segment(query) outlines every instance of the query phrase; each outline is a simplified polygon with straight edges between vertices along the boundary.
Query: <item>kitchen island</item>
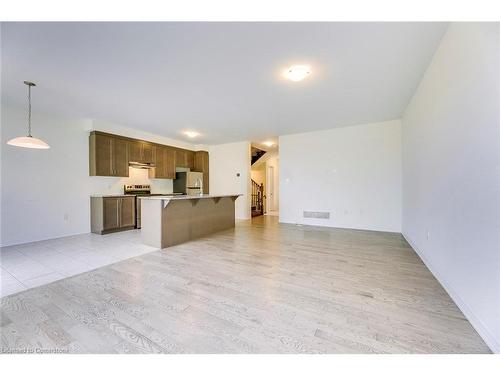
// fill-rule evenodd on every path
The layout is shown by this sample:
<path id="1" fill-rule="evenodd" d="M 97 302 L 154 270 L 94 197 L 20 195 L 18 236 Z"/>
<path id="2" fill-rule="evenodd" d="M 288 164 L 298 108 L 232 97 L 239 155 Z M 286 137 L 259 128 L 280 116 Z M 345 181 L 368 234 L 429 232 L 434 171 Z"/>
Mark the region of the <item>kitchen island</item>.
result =
<path id="1" fill-rule="evenodd" d="M 154 196 L 140 197 L 142 222 L 141 234 L 143 243 L 158 248 L 165 248 L 223 230 L 235 227 L 235 201 L 239 195 L 188 195 L 186 196 Z"/>

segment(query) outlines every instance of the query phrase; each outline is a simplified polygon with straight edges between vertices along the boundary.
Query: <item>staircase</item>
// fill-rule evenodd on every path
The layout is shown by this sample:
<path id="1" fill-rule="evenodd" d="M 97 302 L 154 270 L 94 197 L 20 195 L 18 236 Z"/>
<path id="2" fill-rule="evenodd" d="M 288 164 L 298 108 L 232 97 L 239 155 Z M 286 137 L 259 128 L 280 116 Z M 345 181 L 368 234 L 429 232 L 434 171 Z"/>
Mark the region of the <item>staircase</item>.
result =
<path id="1" fill-rule="evenodd" d="M 264 211 L 263 202 L 264 197 L 263 193 L 264 189 L 264 185 L 263 184 L 259 184 L 253 180 L 252 181 L 252 187 L 251 202 L 252 200 L 251 207 L 251 211 L 252 217 L 263 215 Z"/>

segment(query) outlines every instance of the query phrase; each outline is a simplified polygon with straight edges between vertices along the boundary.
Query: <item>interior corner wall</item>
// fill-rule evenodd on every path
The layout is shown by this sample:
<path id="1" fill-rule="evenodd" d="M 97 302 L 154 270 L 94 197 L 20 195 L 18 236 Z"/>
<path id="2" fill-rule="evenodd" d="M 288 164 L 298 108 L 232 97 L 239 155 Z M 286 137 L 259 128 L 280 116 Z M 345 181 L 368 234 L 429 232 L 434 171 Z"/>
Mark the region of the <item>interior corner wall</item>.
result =
<path id="1" fill-rule="evenodd" d="M 235 217 L 238 219 L 251 219 L 251 161 L 250 142 L 241 142 L 231 143 L 209 146 L 209 162 L 210 178 L 209 182 L 210 194 L 239 194 L 243 195 L 236 199 L 235 210 Z"/>
<path id="2" fill-rule="evenodd" d="M 279 137 L 280 186 L 280 205 L 279 214 L 280 222 L 335 227 L 397 232 L 401 231 L 401 124 L 399 120 L 344 127 L 327 130 L 282 136 Z M 304 218 L 304 211 L 328 213 L 330 218 Z"/>
<path id="3" fill-rule="evenodd" d="M 403 159 L 403 203 L 402 226 L 403 234 L 493 351 L 500 354 L 500 60 L 500 23 L 453 23 L 449 27 L 402 119 Z"/>

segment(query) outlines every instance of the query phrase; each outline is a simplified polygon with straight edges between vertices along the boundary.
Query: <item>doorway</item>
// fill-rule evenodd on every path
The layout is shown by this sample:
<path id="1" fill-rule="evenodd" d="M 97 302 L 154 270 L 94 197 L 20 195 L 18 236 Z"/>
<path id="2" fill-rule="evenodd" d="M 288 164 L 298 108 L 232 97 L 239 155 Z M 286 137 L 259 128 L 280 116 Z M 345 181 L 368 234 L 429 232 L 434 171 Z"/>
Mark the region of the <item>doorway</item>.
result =
<path id="1" fill-rule="evenodd" d="M 278 146 L 275 142 L 270 146 L 253 143 L 251 149 L 251 207 L 252 217 L 264 215 L 269 215 L 278 216 L 279 206 L 279 180 L 278 171 L 279 167 Z"/>

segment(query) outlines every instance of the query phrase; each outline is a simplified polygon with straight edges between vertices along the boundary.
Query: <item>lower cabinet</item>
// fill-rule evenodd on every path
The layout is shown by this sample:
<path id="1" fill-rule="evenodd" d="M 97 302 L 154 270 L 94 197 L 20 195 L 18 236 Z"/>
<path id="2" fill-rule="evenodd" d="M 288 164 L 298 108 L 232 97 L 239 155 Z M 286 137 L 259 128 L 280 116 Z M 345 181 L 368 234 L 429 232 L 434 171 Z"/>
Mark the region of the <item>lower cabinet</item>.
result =
<path id="1" fill-rule="evenodd" d="M 91 197 L 91 233 L 104 234 L 117 231 L 131 229 L 135 227 L 136 223 L 135 196 L 125 197 L 126 196 L 116 197 L 109 196 L 111 197 Z"/>

